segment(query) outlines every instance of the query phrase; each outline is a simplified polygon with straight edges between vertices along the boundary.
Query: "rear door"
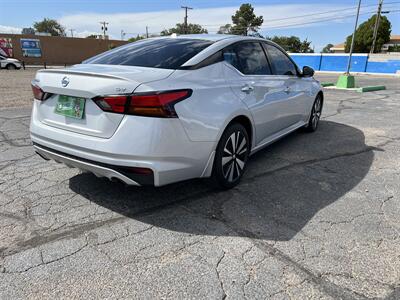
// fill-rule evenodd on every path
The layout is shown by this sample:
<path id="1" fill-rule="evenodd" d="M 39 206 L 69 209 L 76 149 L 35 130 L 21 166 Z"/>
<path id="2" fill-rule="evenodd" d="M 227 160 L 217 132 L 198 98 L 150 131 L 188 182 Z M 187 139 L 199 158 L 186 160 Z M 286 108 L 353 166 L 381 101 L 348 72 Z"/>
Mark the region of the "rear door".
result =
<path id="1" fill-rule="evenodd" d="M 241 42 L 228 47 L 224 51 L 224 59 L 228 64 L 226 71 L 226 77 L 236 95 L 238 95 L 251 111 L 255 125 L 256 131 L 256 145 L 261 143 L 270 136 L 282 129 L 282 125 L 280 119 L 281 112 L 284 108 L 284 103 L 287 97 L 285 90 L 285 82 L 280 78 L 273 75 L 271 68 L 264 50 L 260 42 L 252 42 Z"/>
<path id="2" fill-rule="evenodd" d="M 263 43 L 268 55 L 275 78 L 283 84 L 283 91 L 279 114 L 279 122 L 281 129 L 287 128 L 303 120 L 306 112 L 307 102 L 307 94 L 306 96 L 307 85 L 300 76 L 296 66 L 286 53 L 285 53 L 275 46 L 267 43 Z"/>
<path id="3" fill-rule="evenodd" d="M 125 115 L 105 112 L 99 108 L 92 98 L 98 96 L 122 94 L 129 94 L 133 92 L 139 84 L 151 81 L 164 79 L 171 74 L 173 70 L 149 68 L 142 67 L 93 65 L 87 65 L 79 65 L 70 69 L 58 70 L 42 70 L 37 73 L 35 83 L 45 92 L 53 94 L 49 99 L 39 102 L 35 107 L 38 119 L 44 124 L 61 129 L 97 137 L 106 138 L 110 138 L 114 133 Z M 61 115 L 56 108 L 67 95 L 73 101 L 76 99 L 82 99 L 84 106 L 82 118 L 73 117 Z"/>

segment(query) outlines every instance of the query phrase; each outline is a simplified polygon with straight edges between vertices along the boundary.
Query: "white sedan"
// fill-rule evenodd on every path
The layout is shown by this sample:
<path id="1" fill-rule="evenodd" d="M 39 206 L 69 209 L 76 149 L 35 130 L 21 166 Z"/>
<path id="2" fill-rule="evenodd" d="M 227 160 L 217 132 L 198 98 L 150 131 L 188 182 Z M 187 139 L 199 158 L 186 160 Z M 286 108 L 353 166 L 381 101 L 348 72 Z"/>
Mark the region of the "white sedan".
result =
<path id="1" fill-rule="evenodd" d="M 5 69 L 11 70 L 20 69 L 22 65 L 20 61 L 16 59 L 12 58 L 10 58 L 0 55 L 0 68 Z"/>
<path id="2" fill-rule="evenodd" d="M 314 71 L 307 66 L 300 70 L 282 48 L 268 40 L 250 37 L 223 35 L 182 35 L 184 36 L 146 39 L 108 51 L 67 69 L 39 70 L 32 82 L 34 100 L 30 131 L 35 149 L 39 155 L 113 180 L 121 181 L 129 185 L 149 185 L 160 186 L 187 179 L 211 177 L 221 188 L 231 188 L 238 184 L 245 171 L 247 162 L 250 155 L 300 127 L 312 132 L 317 129 L 324 101 L 321 85 L 313 77 Z"/>

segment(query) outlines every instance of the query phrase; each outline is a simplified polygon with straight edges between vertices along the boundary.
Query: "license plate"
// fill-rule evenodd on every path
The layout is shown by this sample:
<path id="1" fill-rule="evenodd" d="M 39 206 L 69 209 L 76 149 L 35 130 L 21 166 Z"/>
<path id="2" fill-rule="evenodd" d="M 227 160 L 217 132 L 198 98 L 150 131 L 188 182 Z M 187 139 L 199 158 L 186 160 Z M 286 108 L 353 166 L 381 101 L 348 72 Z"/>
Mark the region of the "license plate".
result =
<path id="1" fill-rule="evenodd" d="M 68 117 L 79 119 L 82 119 L 84 114 L 85 103 L 85 99 L 84 98 L 72 97 L 73 96 L 60 95 L 57 102 L 54 113 Z"/>

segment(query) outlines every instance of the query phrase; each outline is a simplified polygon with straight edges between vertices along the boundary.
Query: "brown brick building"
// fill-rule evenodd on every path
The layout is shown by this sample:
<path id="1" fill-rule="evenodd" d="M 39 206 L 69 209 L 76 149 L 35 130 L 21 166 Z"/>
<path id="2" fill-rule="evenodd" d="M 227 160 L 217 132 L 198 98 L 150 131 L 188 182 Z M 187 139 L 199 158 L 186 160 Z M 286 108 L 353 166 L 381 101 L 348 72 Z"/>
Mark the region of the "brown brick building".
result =
<path id="1" fill-rule="evenodd" d="M 0 39 L 11 39 L 11 43 L 8 43 L 12 48 L 13 57 L 25 62 L 27 64 L 38 64 L 42 65 L 45 63 L 48 65 L 67 65 L 79 63 L 88 58 L 115 47 L 123 45 L 127 43 L 127 41 L 115 40 L 109 40 L 89 38 L 76 38 L 49 36 L 31 35 L 13 34 L 0 34 Z M 40 57 L 28 57 L 23 55 L 21 39 L 38 40 L 40 41 L 40 45 L 41 53 Z"/>

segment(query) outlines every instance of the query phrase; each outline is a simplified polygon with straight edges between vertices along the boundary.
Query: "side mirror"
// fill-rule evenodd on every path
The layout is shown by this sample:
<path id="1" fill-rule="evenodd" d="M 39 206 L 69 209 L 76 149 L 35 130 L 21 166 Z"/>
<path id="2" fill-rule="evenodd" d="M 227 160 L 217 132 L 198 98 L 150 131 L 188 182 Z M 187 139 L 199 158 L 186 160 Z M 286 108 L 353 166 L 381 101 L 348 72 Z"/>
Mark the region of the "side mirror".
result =
<path id="1" fill-rule="evenodd" d="M 314 76 L 314 74 L 315 72 L 313 68 L 306 66 L 304 66 L 303 69 L 302 73 L 303 77 L 310 77 Z"/>

